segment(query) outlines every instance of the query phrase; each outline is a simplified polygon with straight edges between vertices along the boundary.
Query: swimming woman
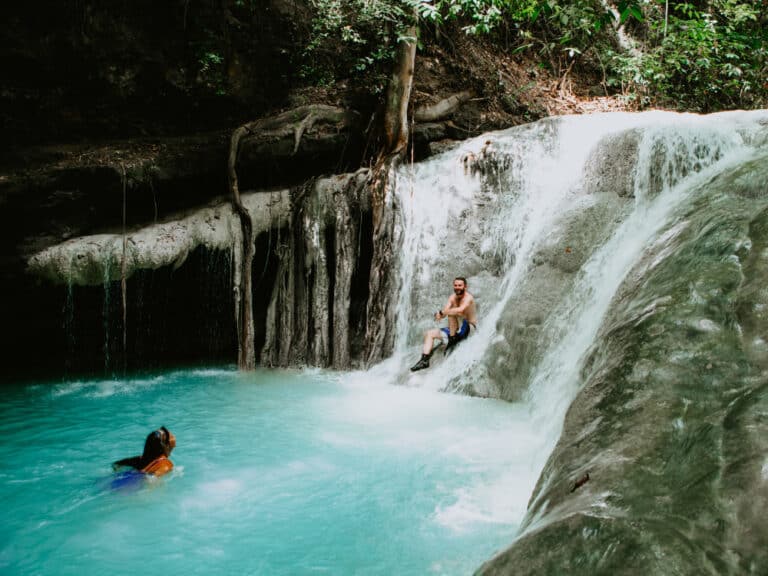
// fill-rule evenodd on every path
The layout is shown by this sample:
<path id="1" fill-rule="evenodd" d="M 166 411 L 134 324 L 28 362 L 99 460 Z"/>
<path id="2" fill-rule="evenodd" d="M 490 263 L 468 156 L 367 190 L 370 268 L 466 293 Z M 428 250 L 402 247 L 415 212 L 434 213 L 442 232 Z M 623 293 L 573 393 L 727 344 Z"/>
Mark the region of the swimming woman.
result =
<path id="1" fill-rule="evenodd" d="M 117 469 L 124 466 L 129 466 L 143 473 L 161 477 L 173 468 L 173 464 L 169 459 L 170 454 L 176 445 L 176 437 L 164 426 L 159 429 L 152 432 L 146 438 L 143 454 L 140 456 L 136 456 L 119 460 L 113 463 L 113 469 Z"/>

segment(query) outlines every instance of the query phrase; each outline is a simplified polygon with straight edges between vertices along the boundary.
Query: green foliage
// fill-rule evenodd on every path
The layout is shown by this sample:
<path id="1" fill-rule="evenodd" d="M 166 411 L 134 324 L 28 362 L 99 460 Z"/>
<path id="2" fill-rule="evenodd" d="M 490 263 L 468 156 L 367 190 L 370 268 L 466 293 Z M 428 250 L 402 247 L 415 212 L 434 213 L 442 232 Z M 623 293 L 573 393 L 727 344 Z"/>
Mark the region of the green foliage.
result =
<path id="1" fill-rule="evenodd" d="M 621 24 L 625 23 L 628 19 L 633 18 L 641 21 L 644 19 L 641 6 L 637 1 L 620 0 L 616 5 L 619 13 L 619 19 Z"/>
<path id="2" fill-rule="evenodd" d="M 189 37 L 189 55 L 188 68 L 185 72 L 188 76 L 194 90 L 205 96 L 214 95 L 219 96 L 226 95 L 228 90 L 226 52 L 227 54 L 227 46 L 220 29 L 210 24 L 210 17 L 202 18 L 190 24 Z"/>
<path id="3" fill-rule="evenodd" d="M 576 61 L 599 64 L 609 86 L 619 88 L 639 105 L 674 104 L 682 108 L 705 111 L 721 108 L 766 105 L 768 90 L 768 33 L 765 25 L 768 18 L 768 3 L 743 0 L 622 0 L 606 3 L 600 0 L 410 0 L 422 19 L 438 22 L 462 18 L 466 33 L 488 33 L 502 22 L 514 24 L 519 32 L 518 46 L 520 50 L 534 49 L 560 74 Z M 618 46 L 613 30 L 620 24 L 641 35 L 634 47 Z"/>
<path id="4" fill-rule="evenodd" d="M 768 17 L 768 4 L 743 0 L 617 0 L 606 2 L 600 0 L 309 0 L 315 12 L 311 38 L 305 50 L 304 76 L 319 85 L 356 75 L 375 92 L 383 88 L 396 41 L 414 16 L 434 28 L 456 21 L 467 34 L 488 34 L 500 27 L 513 32 L 513 53 L 527 52 L 539 56 L 541 64 L 562 75 L 576 63 L 599 70 L 608 89 L 620 91 L 639 106 L 672 103 L 684 109 L 707 110 L 730 107 L 766 105 L 768 65 L 766 21 Z M 634 40 L 634 45 L 618 44 L 615 29 L 622 25 Z"/>
<path id="5" fill-rule="evenodd" d="M 667 22 L 662 15 L 663 0 L 652 7 L 648 43 L 644 51 L 632 54 L 612 53 L 612 58 L 615 74 L 611 81 L 641 105 L 657 103 L 666 104 L 674 103 L 680 108 L 704 111 L 725 107 L 730 108 L 765 103 L 766 50 L 768 46 L 766 31 L 760 24 L 760 19 L 765 17 L 759 5 L 738 0 L 712 0 L 698 5 L 689 2 L 671 3 Z"/>
<path id="6" fill-rule="evenodd" d="M 467 34 L 489 34 L 502 23 L 512 23 L 520 32 L 520 38 L 527 47 L 535 46 L 549 58 L 556 59 L 566 54 L 572 57 L 589 49 L 615 15 L 599 0 L 310 0 L 315 16 L 310 40 L 305 50 L 305 64 L 302 70 L 303 76 L 319 84 L 331 83 L 349 71 L 367 76 L 390 61 L 396 40 L 415 15 L 421 20 L 438 27 L 449 21 L 457 21 Z M 642 17 L 636 0 L 620 0 L 621 19 Z"/>
<path id="7" fill-rule="evenodd" d="M 203 50 L 198 57 L 198 64 L 199 66 L 197 78 L 198 83 L 202 84 L 217 95 L 226 95 L 226 81 L 225 62 L 223 56 L 217 52 L 208 50 Z"/>
<path id="8" fill-rule="evenodd" d="M 508 0 L 437 0 L 433 2 L 429 0 L 408 0 L 408 4 L 416 11 L 421 19 L 435 23 L 441 23 L 445 21 L 461 19 L 468 23 L 463 26 L 464 31 L 471 34 L 488 33 L 501 22 L 509 4 Z"/>
<path id="9" fill-rule="evenodd" d="M 310 40 L 304 51 L 304 63 L 301 72 L 304 77 L 320 85 L 329 84 L 351 73 L 367 78 L 374 92 L 382 90 L 386 79 L 381 73 L 382 65 L 391 61 L 396 42 L 411 16 L 407 5 L 401 2 L 389 0 L 309 0 L 315 13 Z"/>
<path id="10" fill-rule="evenodd" d="M 591 49 L 595 45 L 606 41 L 605 34 L 609 24 L 613 22 L 615 16 L 602 3 L 589 0 L 579 0 L 564 2 L 550 0 L 541 3 L 537 12 L 534 13 L 536 26 L 531 33 L 535 37 L 540 34 L 541 51 L 551 57 L 560 52 L 566 52 L 570 55 L 584 53 Z"/>
<path id="11" fill-rule="evenodd" d="M 461 19 L 467 22 L 463 27 L 464 31 L 471 34 L 481 34 L 490 32 L 501 23 L 506 21 L 518 23 L 532 33 L 538 28 L 547 27 L 558 40 L 592 36 L 614 17 L 613 13 L 599 0 L 408 0 L 416 9 L 422 19 L 439 23 L 450 20 Z M 630 17 L 643 18 L 637 1 L 622 0 L 619 4 L 622 21 Z M 563 40 L 559 43 L 568 43 Z"/>
<path id="12" fill-rule="evenodd" d="M 534 49 L 543 59 L 542 64 L 549 68 L 561 69 L 587 54 L 606 50 L 612 40 L 612 24 L 629 20 L 643 20 L 643 14 L 639 3 L 643 0 L 621 0 L 617 3 L 618 13 L 602 0 L 406 0 L 414 6 L 421 18 L 438 24 L 451 20 L 460 20 L 463 24 L 463 30 L 469 34 L 486 34 L 503 24 L 517 31 L 515 54 Z"/>

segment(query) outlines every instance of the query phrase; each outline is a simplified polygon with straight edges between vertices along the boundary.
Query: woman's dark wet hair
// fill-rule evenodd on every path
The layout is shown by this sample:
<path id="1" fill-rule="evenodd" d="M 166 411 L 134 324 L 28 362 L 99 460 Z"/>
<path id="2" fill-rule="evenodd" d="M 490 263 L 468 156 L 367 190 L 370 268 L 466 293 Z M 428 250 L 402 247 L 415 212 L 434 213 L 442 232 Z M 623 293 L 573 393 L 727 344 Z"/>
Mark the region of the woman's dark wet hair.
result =
<path id="1" fill-rule="evenodd" d="M 162 427 L 150 433 L 146 438 L 144 448 L 142 455 L 117 461 L 113 465 L 113 467 L 124 466 L 130 466 L 140 470 L 153 461 L 161 456 L 169 456 L 171 452 L 170 440 L 171 434 L 165 426 Z"/>
<path id="2" fill-rule="evenodd" d="M 170 433 L 163 425 L 161 428 L 150 433 L 146 439 L 143 453 L 141 458 L 146 464 L 161 456 L 169 456 L 171 451 L 170 442 Z"/>

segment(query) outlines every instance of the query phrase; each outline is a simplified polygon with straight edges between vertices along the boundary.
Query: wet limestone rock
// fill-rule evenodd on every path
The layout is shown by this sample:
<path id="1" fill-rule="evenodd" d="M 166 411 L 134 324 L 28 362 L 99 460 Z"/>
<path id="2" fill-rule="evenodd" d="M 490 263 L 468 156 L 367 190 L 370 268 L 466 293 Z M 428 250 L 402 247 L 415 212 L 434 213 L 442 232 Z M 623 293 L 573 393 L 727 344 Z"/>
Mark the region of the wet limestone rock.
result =
<path id="1" fill-rule="evenodd" d="M 563 433 L 536 486 L 520 536 L 510 547 L 482 566 L 477 575 L 584 573 L 589 574 L 762 574 L 768 567 L 765 545 L 768 527 L 763 511 L 768 501 L 765 458 L 768 453 L 768 388 L 765 335 L 768 330 L 764 284 L 768 271 L 768 157 L 765 153 L 700 185 L 687 208 L 651 246 L 620 287 L 582 371 L 583 387 L 567 413 Z M 590 481 L 573 491 L 574 480 L 589 473 Z"/>
<path id="2" fill-rule="evenodd" d="M 239 241 L 239 227 L 228 202 L 218 204 L 182 215 L 170 221 L 151 225 L 124 233 L 98 234 L 71 239 L 45 249 L 29 258 L 28 269 L 30 273 L 54 283 L 77 285 L 96 285 L 129 277 L 138 269 L 154 270 L 167 266 L 179 267 L 196 248 L 203 246 L 211 250 L 233 250 Z M 244 201 L 254 221 L 254 229 L 260 231 L 285 224 L 289 215 L 289 196 L 287 190 L 272 192 L 246 194 Z"/>

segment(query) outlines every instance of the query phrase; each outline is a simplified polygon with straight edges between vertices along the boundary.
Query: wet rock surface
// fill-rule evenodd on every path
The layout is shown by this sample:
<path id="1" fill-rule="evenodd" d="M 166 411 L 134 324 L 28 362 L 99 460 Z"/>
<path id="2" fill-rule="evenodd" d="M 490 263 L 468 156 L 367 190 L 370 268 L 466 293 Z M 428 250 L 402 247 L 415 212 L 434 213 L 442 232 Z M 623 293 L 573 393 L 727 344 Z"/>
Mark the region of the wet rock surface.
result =
<path id="1" fill-rule="evenodd" d="M 768 525 L 761 511 L 768 500 L 765 478 L 768 398 L 763 334 L 768 330 L 763 311 L 766 298 L 761 289 L 768 267 L 766 259 L 768 157 L 762 155 L 746 174 L 744 166 L 723 174 L 698 189 L 697 198 L 672 226 L 674 232 L 649 250 L 621 287 L 583 371 L 584 386 L 569 410 L 562 435 L 533 494 L 524 532 L 512 547 L 484 565 L 477 574 L 589 573 L 594 574 L 740 574 L 764 572 L 768 562 L 764 546 Z M 588 471 L 590 481 L 572 492 L 574 480 Z"/>

